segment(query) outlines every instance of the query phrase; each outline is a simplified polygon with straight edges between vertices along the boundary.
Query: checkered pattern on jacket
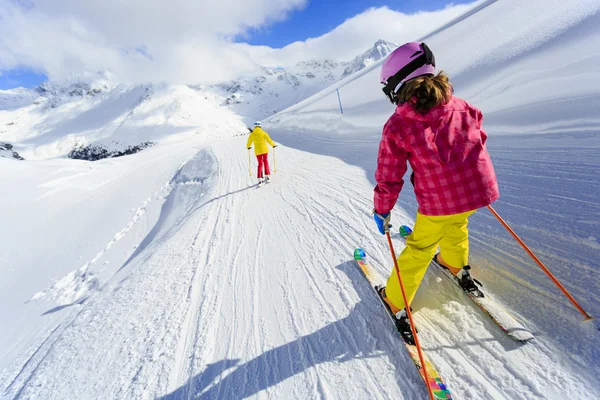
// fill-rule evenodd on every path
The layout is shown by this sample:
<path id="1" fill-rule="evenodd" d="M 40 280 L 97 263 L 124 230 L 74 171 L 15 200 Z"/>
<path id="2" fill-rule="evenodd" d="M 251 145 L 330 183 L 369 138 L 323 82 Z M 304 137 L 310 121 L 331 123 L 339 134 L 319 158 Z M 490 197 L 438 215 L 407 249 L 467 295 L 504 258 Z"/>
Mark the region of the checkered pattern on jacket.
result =
<path id="1" fill-rule="evenodd" d="M 448 103 L 435 107 L 425 114 L 418 113 L 407 103 L 399 105 L 384 127 L 380 144 L 375 177 L 377 184 L 374 191 L 374 206 L 377 213 L 388 213 L 396 202 L 404 183 L 403 178 L 409 161 L 414 173 L 414 186 L 420 213 L 431 216 L 450 215 L 473 210 L 489 205 L 499 197 L 499 191 L 494 169 L 485 145 L 487 136 L 481 125 L 483 117 L 480 111 L 463 100 L 453 96 Z"/>

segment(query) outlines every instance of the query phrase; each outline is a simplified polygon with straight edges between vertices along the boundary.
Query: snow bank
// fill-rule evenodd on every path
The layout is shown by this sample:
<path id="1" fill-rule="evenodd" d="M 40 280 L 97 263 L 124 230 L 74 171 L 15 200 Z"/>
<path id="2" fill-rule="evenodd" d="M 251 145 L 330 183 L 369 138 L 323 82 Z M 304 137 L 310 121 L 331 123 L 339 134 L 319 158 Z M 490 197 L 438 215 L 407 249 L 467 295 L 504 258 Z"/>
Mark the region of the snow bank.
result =
<path id="1" fill-rule="evenodd" d="M 600 105 L 600 71 L 596 66 L 600 64 L 600 4 L 596 1 L 556 1 L 534 0 L 525 3 L 516 1 L 488 1 L 474 14 L 464 17 L 423 38 L 435 54 L 438 69 L 443 69 L 449 74 L 457 95 L 474 103 L 484 112 L 486 128 L 493 134 L 506 133 L 549 133 L 573 131 L 599 131 L 600 119 L 597 112 Z M 392 112 L 393 107 L 382 93 L 378 78 L 381 61 L 268 119 L 269 124 L 289 130 L 314 129 L 331 133 L 359 133 L 363 135 L 378 135 L 384 123 Z M 338 87 L 344 112 L 340 114 L 337 92 Z"/>

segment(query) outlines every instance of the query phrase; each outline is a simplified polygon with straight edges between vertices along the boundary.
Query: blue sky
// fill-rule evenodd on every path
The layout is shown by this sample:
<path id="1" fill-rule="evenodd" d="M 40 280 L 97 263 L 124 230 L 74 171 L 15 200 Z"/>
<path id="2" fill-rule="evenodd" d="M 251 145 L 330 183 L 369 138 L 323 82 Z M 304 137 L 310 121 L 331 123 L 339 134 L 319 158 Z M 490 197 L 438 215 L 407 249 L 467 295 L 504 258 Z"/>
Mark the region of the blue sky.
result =
<path id="1" fill-rule="evenodd" d="M 46 81 L 47 77 L 43 74 L 39 74 L 27 69 L 14 69 L 12 70 L 3 72 L 0 76 L 0 89 L 9 89 L 19 87 L 25 87 L 29 88 L 38 86 L 45 81 Z"/>
<path id="2" fill-rule="evenodd" d="M 381 7 L 386 6 L 391 9 L 405 13 L 412 13 L 420 11 L 430 11 L 442 9 L 449 4 L 466 4 L 474 0 L 401 0 L 391 1 L 369 0 L 312 0 L 306 7 L 301 10 L 294 12 L 284 21 L 271 26 L 252 31 L 249 37 L 240 38 L 239 40 L 254 45 L 266 45 L 275 48 L 279 48 L 296 41 L 320 36 L 332 30 L 346 20 L 372 7 Z"/>
<path id="3" fill-rule="evenodd" d="M 277 5 L 266 1 L 260 8 L 250 0 L 242 0 L 236 14 L 227 10 L 214 14 L 212 10 L 219 3 L 213 4 L 210 10 L 196 2 L 182 2 L 177 9 L 173 9 L 171 18 L 166 18 L 163 11 L 154 13 L 150 7 L 142 20 L 147 22 L 141 25 L 130 24 L 132 18 L 139 18 L 139 13 L 115 15 L 113 11 L 121 7 L 120 0 L 86 0 L 74 8 L 68 0 L 57 0 L 57 3 L 38 3 L 31 12 L 12 19 L 13 26 L 0 27 L 0 47 L 8 48 L 8 68 L 14 68 L 20 59 L 27 59 L 54 78 L 72 75 L 77 76 L 83 72 L 98 71 L 104 68 L 127 70 L 134 78 L 168 80 L 187 80 L 210 76 L 215 80 L 233 76 L 236 68 L 249 64 L 244 58 L 237 61 L 228 58 L 236 51 L 223 51 L 229 44 L 216 42 L 221 27 L 232 29 L 243 26 L 246 21 L 256 24 L 258 14 L 276 14 Z M 424 34 L 432 30 L 436 26 L 424 26 L 423 19 L 439 24 L 445 20 L 443 16 L 422 18 L 416 16 L 393 27 L 397 12 L 409 14 L 421 11 L 434 11 L 443 9 L 450 4 L 457 5 L 469 3 L 474 0 L 399 0 L 388 2 L 377 0 L 311 0 L 304 8 L 291 12 L 286 20 L 271 25 L 250 30 L 246 35 L 238 37 L 236 41 L 279 49 L 292 43 L 312 38 L 320 38 L 347 20 L 356 18 L 370 8 L 387 6 L 391 11 L 371 15 L 370 23 L 363 21 L 340 31 L 328 39 L 270 53 L 260 52 L 260 64 L 268 65 L 292 64 L 304 59 L 340 58 L 345 61 L 365 50 L 377 39 L 382 38 L 395 41 Z M 24 67 L 1 71 L 2 61 L 0 58 L 0 90 L 21 87 L 34 87 L 48 79 L 46 75 Z M 141 48 L 147 47 L 160 53 L 147 55 L 151 63 L 124 65 L 117 64 L 133 60 L 114 55 L 131 45 L 125 40 L 135 36 Z M 100 34 L 75 36 L 78 32 L 65 28 L 63 18 L 72 12 L 82 16 L 81 26 L 93 26 L 100 29 Z M 170 54 L 168 50 L 182 45 L 182 40 L 192 42 L 193 53 Z M 190 37 L 191 27 L 204 26 L 206 30 L 201 37 Z M 161 33 L 157 36 L 156 25 L 164 36 L 178 39 L 170 45 L 163 46 Z M 183 64 L 195 75 L 190 78 L 181 78 L 184 72 L 175 67 Z M 197 50 L 199 44 L 213 43 L 202 52 Z M 284 0 L 289 5 L 301 0 Z M 452 13 L 444 10 L 443 14 L 450 18 Z M 181 57 L 179 62 L 174 61 L 173 55 Z M 92 7 L 95 1 L 104 6 Z M 147 0 L 157 4 L 161 0 Z M 89 42 L 96 36 L 97 43 Z M 379 23 L 382 16 L 388 19 Z"/>

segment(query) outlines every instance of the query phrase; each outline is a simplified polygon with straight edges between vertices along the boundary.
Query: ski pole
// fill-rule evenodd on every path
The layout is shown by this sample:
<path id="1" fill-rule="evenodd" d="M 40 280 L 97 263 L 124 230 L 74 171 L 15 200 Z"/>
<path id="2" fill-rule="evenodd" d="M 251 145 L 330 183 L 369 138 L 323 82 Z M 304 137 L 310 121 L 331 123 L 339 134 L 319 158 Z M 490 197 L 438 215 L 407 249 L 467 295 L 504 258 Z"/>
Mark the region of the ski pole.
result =
<path id="1" fill-rule="evenodd" d="M 403 283 L 401 277 L 398 265 L 389 230 L 386 230 L 386 234 L 389 246 L 394 263 L 395 270 L 398 278 L 399 282 L 405 305 L 407 314 L 410 322 L 411 328 L 417 349 L 421 366 L 422 375 L 425 381 L 429 394 L 431 400 L 435 400 L 435 398 L 432 389 L 429 384 L 429 377 L 423 354 L 416 330 L 409 303 L 408 302 Z"/>
<path id="2" fill-rule="evenodd" d="M 588 321 L 593 319 L 578 303 L 566 289 L 558 280 L 539 259 L 519 237 L 502 218 L 490 205 L 488 208 L 492 213 L 509 232 L 524 249 L 540 267 L 579 311 L 585 318 L 584 321 Z"/>
<path id="3" fill-rule="evenodd" d="M 252 176 L 251 165 L 251 158 L 250 149 L 248 149 L 248 162 L 249 170 L 249 174 L 250 178 Z"/>
<path id="4" fill-rule="evenodd" d="M 273 148 L 273 154 L 274 168 L 274 172 L 277 172 L 276 163 L 275 148 L 274 146 Z"/>

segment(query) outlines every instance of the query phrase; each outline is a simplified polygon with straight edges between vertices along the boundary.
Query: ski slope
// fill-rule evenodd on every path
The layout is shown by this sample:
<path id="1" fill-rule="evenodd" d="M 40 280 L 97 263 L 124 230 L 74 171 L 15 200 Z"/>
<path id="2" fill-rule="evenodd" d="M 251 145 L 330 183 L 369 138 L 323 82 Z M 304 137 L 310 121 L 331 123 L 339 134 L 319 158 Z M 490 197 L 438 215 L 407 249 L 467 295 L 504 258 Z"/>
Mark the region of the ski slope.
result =
<path id="1" fill-rule="evenodd" d="M 415 399 L 427 396 L 419 378 L 380 305 L 352 259 L 352 249 L 358 242 L 368 249 L 380 273 L 387 274 L 388 256 L 380 236 L 373 235 L 370 218 L 370 185 L 363 170 L 335 158 L 278 147 L 279 168 L 271 184 L 258 189 L 248 176 L 246 159 L 240 138 L 216 142 L 192 156 L 175 175 L 155 224 L 129 262 L 106 278 L 84 303 L 62 310 L 65 320 L 3 372 L 5 398 L 203 398 L 390 398 Z M 419 292 L 417 318 L 426 349 L 458 398 L 525 399 L 551 397 L 570 392 L 576 399 L 599 393 L 596 378 L 567 357 L 558 356 L 552 342 L 540 336 L 533 345 L 522 346 L 503 336 L 450 282 L 436 280 L 441 274 L 428 273 L 425 292 Z M 411 221 L 400 209 L 394 211 L 397 223 Z"/>
<path id="2" fill-rule="evenodd" d="M 597 111 L 600 105 L 600 75 L 596 67 L 600 59 L 600 3 L 591 1 L 551 2 L 532 1 L 515 8 L 516 2 L 486 1 L 472 11 L 424 38 L 435 53 L 438 66 L 449 74 L 457 94 L 483 110 L 485 128 L 489 136 L 488 144 L 499 180 L 501 195 L 496 207 L 536 250 L 592 314 L 600 313 L 600 278 L 597 259 L 600 212 L 597 152 L 600 145 L 600 122 Z M 350 77 L 336 85 L 274 116 L 267 121 L 283 143 L 293 147 L 336 157 L 364 169 L 373 185 L 378 143 L 382 127 L 394 108 L 380 91 L 378 67 L 374 66 Z M 477 261 L 494 268 L 493 281 L 503 274 L 506 280 L 497 290 L 505 293 L 505 301 L 515 305 L 518 293 L 513 284 L 527 285 L 527 290 L 560 297 L 543 275 L 528 271 L 530 261 L 488 213 L 478 213 L 474 218 L 478 232 L 473 238 L 480 257 Z M 406 185 L 399 201 L 405 210 L 415 212 L 416 206 L 410 185 Z M 564 318 L 560 305 L 546 315 Z M 344 114 L 339 113 L 337 90 L 342 100 Z M 507 265 L 509 272 L 493 267 L 497 263 Z M 548 308 L 547 304 L 540 302 L 539 307 Z M 539 311 L 532 307 L 532 317 Z M 565 318 L 560 325 L 570 325 Z M 539 17 L 531 19 L 538 11 Z"/>
<path id="3" fill-rule="evenodd" d="M 382 125 L 393 110 L 379 89 L 377 64 L 347 78 L 335 86 L 271 118 L 263 124 L 277 143 L 277 169 L 270 184 L 257 189 L 248 160 L 240 117 L 215 108 L 202 92 L 161 86 L 149 100 L 128 102 L 130 90 L 110 92 L 107 104 L 96 100 L 59 103 L 56 109 L 69 119 L 42 109 L 28 93 L 16 93 L 0 116 L 8 124 L 18 114 L 17 124 L 3 127 L 17 148 L 34 160 L 19 161 L 0 158 L 0 206 L 4 211 L 0 229 L 0 399 L 236 399 L 241 398 L 426 399 L 426 390 L 379 302 L 352 259 L 354 247 L 363 246 L 382 277 L 392 270 L 389 253 L 370 216 L 377 145 Z M 483 109 L 490 151 L 500 182 L 501 198 L 496 207 L 591 313 L 600 316 L 600 273 L 597 260 L 600 211 L 598 98 L 599 3 L 594 1 L 507 1 L 484 1 L 471 13 L 429 35 L 426 40 L 454 82 L 457 93 Z M 507 338 L 456 287 L 431 268 L 413 304 L 422 343 L 456 399 L 577 399 L 600 398 L 600 336 L 591 324 L 581 324 L 581 318 L 489 214 L 481 210 L 471 220 L 473 272 L 489 292 L 535 334 L 537 339 L 523 346 Z M 146 139 L 146 132 L 158 144 L 132 156 L 89 162 L 61 158 L 74 136 L 91 141 Z M 392 214 L 394 227 L 411 223 L 417 206 L 408 184 Z M 105 114 L 89 130 L 88 120 L 79 115 L 94 108 L 115 111 L 112 119 Z M 340 116 L 335 89 L 339 87 L 345 113 Z M 398 234 L 393 237 L 398 252 L 403 246 Z"/>

